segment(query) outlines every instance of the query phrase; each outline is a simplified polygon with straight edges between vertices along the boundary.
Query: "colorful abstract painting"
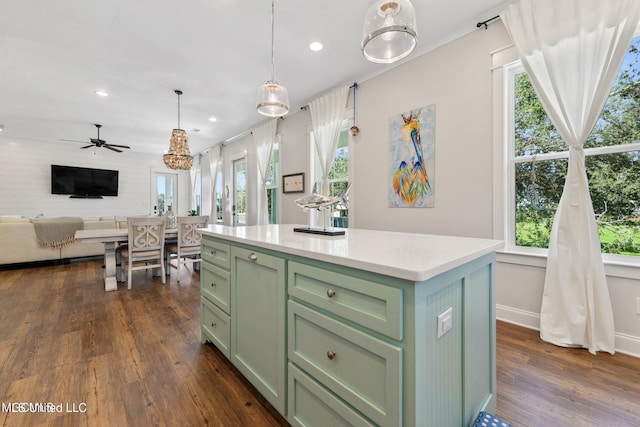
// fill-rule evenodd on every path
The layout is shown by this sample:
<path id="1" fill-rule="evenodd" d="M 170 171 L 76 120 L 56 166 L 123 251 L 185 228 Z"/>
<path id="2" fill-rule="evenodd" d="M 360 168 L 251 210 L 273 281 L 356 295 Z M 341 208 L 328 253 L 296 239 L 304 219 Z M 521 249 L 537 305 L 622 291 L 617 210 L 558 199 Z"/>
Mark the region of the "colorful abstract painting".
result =
<path id="1" fill-rule="evenodd" d="M 434 175 L 435 151 L 435 105 L 430 105 L 421 108 L 405 112 L 390 118 L 390 146 L 389 150 L 390 160 L 388 181 L 389 185 L 388 198 L 390 207 L 434 207 L 434 188 L 435 184 Z"/>

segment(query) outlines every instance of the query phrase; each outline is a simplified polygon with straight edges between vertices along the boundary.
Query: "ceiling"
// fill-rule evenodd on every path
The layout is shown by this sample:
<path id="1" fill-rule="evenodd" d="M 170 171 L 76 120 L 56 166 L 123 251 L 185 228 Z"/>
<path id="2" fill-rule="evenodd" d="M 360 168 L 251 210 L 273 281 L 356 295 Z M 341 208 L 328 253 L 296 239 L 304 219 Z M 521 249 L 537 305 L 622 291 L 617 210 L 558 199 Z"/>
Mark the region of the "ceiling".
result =
<path id="1" fill-rule="evenodd" d="M 271 2 L 267 0 L 10 0 L 4 3 L 0 17 L 0 127 L 0 141 L 39 141 L 51 144 L 82 147 L 82 143 L 59 141 L 63 139 L 86 141 L 96 137 L 95 123 L 103 124 L 100 137 L 112 144 L 130 145 L 133 151 L 160 155 L 168 149 L 171 130 L 177 126 L 177 97 L 173 90 L 181 89 L 181 127 L 187 131 L 192 153 L 197 153 L 256 127 L 268 119 L 256 112 L 255 105 L 257 88 L 271 78 Z M 314 98 L 337 86 L 366 80 L 395 66 L 370 63 L 361 55 L 360 46 L 363 19 L 373 0 L 277 0 L 275 6 L 275 80 L 287 88 L 293 113 Z M 476 22 L 496 16 L 508 2 L 504 0 L 412 0 L 416 11 L 419 38 L 417 48 L 403 63 L 476 29 Z M 311 51 L 308 44 L 319 40 L 325 48 L 318 52 Z M 109 97 L 99 97 L 94 92 L 99 89 L 108 91 Z"/>

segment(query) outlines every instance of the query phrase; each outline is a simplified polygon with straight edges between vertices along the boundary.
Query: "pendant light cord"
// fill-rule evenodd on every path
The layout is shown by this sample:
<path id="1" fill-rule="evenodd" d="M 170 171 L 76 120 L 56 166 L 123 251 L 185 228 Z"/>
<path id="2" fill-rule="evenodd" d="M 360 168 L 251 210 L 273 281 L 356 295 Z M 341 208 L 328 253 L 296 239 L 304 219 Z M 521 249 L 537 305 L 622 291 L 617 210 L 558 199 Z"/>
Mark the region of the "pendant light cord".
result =
<path id="1" fill-rule="evenodd" d="M 354 82 L 353 87 L 353 108 L 354 122 L 354 126 L 357 126 L 356 111 L 356 97 L 357 83 Z"/>
<path id="2" fill-rule="evenodd" d="M 180 129 L 180 96 L 182 93 L 182 91 L 178 90 L 173 91 L 177 94 L 178 98 L 178 127 L 176 128 Z"/>
<path id="3" fill-rule="evenodd" d="M 275 58 L 274 37 L 274 26 L 275 4 L 275 0 L 272 0 L 271 22 L 272 41 L 271 45 L 272 55 L 271 60 L 272 70 L 271 81 L 274 82 L 275 80 Z"/>

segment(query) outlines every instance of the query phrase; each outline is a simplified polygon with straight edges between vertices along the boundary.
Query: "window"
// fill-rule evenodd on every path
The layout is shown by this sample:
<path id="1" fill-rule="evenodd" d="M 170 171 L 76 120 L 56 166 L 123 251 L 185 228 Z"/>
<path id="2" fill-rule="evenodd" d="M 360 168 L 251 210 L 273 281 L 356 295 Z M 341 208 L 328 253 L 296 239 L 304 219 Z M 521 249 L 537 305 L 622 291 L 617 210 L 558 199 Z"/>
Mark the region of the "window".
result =
<path id="1" fill-rule="evenodd" d="M 640 256 L 640 141 L 640 95 L 640 37 L 633 40 L 608 100 L 598 121 L 584 145 L 585 161 L 591 196 L 603 253 Z M 506 66 L 507 121 L 510 125 L 507 131 L 508 187 L 507 204 L 510 210 L 507 214 L 506 238 L 512 247 L 547 248 L 553 219 L 563 190 L 568 164 L 568 148 L 549 119 L 534 92 L 528 77 L 520 64 Z"/>
<path id="2" fill-rule="evenodd" d="M 216 181 L 216 187 L 214 193 L 214 201 L 216 209 L 216 216 L 215 221 L 219 223 L 223 222 L 223 172 L 221 167 L 217 172 Z"/>
<path id="3" fill-rule="evenodd" d="M 247 165 L 246 158 L 243 158 L 233 161 L 234 179 L 234 202 L 232 206 L 233 222 L 234 225 L 246 225 L 247 201 L 247 192 L 246 185 Z"/>
<path id="4" fill-rule="evenodd" d="M 269 174 L 265 183 L 267 192 L 267 200 L 269 223 L 274 224 L 278 223 L 279 214 L 278 195 L 280 175 L 279 150 L 279 144 L 275 143 L 273 146 L 272 156 L 272 160 L 270 164 Z"/>
<path id="5" fill-rule="evenodd" d="M 154 214 L 164 214 L 170 205 L 175 213 L 178 211 L 177 202 L 177 174 L 156 173 L 154 181 L 154 190 L 152 194 L 152 203 L 154 207 Z"/>
<path id="6" fill-rule="evenodd" d="M 202 189 L 201 170 L 199 166 L 196 172 L 196 174 L 194 193 L 195 193 L 195 210 L 197 215 L 201 215 L 202 209 Z"/>
<path id="7" fill-rule="evenodd" d="M 345 121 L 341 132 L 332 167 L 328 174 L 329 184 L 329 196 L 340 196 L 347 189 L 349 182 L 349 122 Z M 332 207 L 331 217 L 333 227 L 348 228 L 349 211 L 347 205 L 339 203 Z M 313 132 L 310 132 L 311 143 L 312 165 L 314 165 L 311 176 L 314 178 L 313 183 L 317 183 L 317 189 L 320 190 L 322 179 L 322 171 L 316 151 Z M 322 223 L 317 219 L 311 223 L 316 224 Z"/>

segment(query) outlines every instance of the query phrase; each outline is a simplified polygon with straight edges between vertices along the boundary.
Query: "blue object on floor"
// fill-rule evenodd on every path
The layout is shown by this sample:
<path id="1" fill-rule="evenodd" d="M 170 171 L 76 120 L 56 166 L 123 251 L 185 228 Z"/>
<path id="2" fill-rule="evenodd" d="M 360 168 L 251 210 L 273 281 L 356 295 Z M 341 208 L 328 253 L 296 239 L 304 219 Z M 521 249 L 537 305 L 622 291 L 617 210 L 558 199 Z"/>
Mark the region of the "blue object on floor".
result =
<path id="1" fill-rule="evenodd" d="M 481 411 L 478 415 L 472 427 L 512 427 L 510 424 L 485 411 Z"/>

